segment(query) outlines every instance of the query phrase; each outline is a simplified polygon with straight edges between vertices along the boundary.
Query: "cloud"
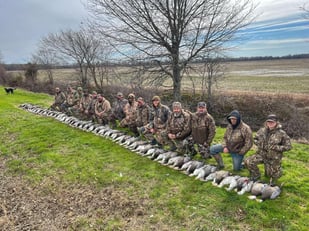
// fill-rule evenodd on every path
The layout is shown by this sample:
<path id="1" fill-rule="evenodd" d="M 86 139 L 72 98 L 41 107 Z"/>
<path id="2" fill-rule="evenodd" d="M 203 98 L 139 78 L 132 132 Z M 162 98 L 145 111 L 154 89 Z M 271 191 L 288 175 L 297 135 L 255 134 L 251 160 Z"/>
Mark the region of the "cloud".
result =
<path id="1" fill-rule="evenodd" d="M 87 12 L 81 1 L 77 0 L 12 0 L 8 1 L 0 1 L 0 26 L 1 30 L 0 43 L 0 49 L 3 59 L 6 63 L 20 63 L 29 62 L 31 58 L 31 54 L 34 53 L 39 40 L 49 33 L 55 33 L 67 29 L 75 29 L 79 28 L 81 22 L 86 20 Z"/>
<path id="2" fill-rule="evenodd" d="M 259 5 L 257 9 L 257 14 L 259 15 L 257 19 L 257 21 L 264 21 L 277 19 L 289 17 L 301 13 L 300 7 L 304 4 L 304 1 L 298 0 L 260 0 Z"/>

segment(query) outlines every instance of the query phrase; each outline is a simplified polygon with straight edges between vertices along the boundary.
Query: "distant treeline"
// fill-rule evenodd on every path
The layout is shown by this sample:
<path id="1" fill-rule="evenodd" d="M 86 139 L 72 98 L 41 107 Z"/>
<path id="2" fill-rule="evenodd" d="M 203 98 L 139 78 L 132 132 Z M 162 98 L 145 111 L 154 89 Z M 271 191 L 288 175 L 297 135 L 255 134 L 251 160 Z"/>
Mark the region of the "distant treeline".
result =
<path id="1" fill-rule="evenodd" d="M 251 61 L 270 60 L 291 59 L 298 59 L 309 58 L 309 54 L 296 54 L 296 55 L 276 56 L 264 56 L 244 57 L 233 58 L 229 57 L 222 57 L 220 58 L 222 62 L 244 61 Z M 3 64 L 3 65 L 7 71 L 12 71 L 25 70 L 29 64 L 30 63 L 26 64 Z M 67 64 L 65 65 L 61 65 L 53 66 L 54 69 L 65 69 L 78 68 L 78 64 Z M 126 63 L 111 63 L 108 65 L 117 65 L 124 66 L 133 65 L 137 65 L 137 63 L 132 64 Z M 45 69 L 47 68 L 43 65 L 39 65 L 38 63 L 37 68 L 40 69 Z M 194 62 L 196 63 L 205 62 L 205 60 L 198 60 Z"/>

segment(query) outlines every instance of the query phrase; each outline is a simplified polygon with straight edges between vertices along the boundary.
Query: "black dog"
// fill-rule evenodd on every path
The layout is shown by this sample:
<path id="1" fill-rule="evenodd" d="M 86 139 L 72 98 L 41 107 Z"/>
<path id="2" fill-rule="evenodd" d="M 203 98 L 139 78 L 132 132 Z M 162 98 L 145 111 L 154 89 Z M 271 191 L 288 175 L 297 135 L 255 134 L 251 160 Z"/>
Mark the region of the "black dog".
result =
<path id="1" fill-rule="evenodd" d="M 4 88 L 7 94 L 14 94 L 14 90 L 17 88 L 10 87 L 6 87 Z"/>

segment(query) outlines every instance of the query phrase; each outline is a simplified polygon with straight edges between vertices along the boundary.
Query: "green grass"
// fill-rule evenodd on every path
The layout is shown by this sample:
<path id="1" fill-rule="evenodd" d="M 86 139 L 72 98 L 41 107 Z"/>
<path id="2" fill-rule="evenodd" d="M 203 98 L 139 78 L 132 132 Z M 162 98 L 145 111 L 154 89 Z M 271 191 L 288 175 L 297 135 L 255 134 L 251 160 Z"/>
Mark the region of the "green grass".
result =
<path id="1" fill-rule="evenodd" d="M 214 187 L 208 182 L 197 181 L 177 171 L 138 155 L 99 136 L 70 127 L 51 118 L 36 115 L 17 108 L 21 103 L 30 102 L 47 108 L 52 101 L 52 97 L 44 94 L 35 94 L 18 89 L 14 95 L 0 95 L 0 102 L 0 161 L 5 160 L 7 172 L 5 174 L 21 176 L 38 190 L 42 182 L 54 178 L 66 185 L 90 185 L 99 190 L 110 187 L 121 191 L 129 203 L 136 203 L 136 207 L 143 205 L 146 209 L 142 217 L 144 230 L 308 230 L 309 171 L 308 158 L 309 149 L 308 145 L 293 143 L 293 149 L 285 154 L 283 162 L 284 174 L 280 181 L 284 183 L 282 194 L 277 199 L 260 203 L 248 199 L 246 195 L 239 196 L 234 192 L 228 192 L 223 189 Z M 120 216 L 115 216 L 111 219 L 105 220 L 99 209 L 92 218 L 80 217 L 71 224 L 71 230 L 126 230 L 126 219 Z M 215 142 L 220 142 L 224 133 L 224 129 L 218 127 Z M 232 168 L 231 159 L 225 154 L 224 159 L 229 172 Z M 245 169 L 241 174 L 249 175 Z M 216 163 L 211 158 L 210 163 Z M 90 229 L 88 223 L 93 223 Z"/>

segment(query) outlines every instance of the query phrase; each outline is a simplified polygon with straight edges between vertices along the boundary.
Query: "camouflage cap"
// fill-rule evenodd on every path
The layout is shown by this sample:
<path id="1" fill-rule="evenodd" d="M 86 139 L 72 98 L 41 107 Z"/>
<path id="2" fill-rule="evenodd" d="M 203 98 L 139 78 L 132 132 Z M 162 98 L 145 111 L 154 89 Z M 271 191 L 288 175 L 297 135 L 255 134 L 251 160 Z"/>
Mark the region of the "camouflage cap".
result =
<path id="1" fill-rule="evenodd" d="M 153 96 L 152 101 L 160 101 L 160 97 L 158 96 Z"/>
<path id="2" fill-rule="evenodd" d="M 132 93 L 131 92 L 128 96 L 128 98 L 135 98 L 135 95 Z"/>

